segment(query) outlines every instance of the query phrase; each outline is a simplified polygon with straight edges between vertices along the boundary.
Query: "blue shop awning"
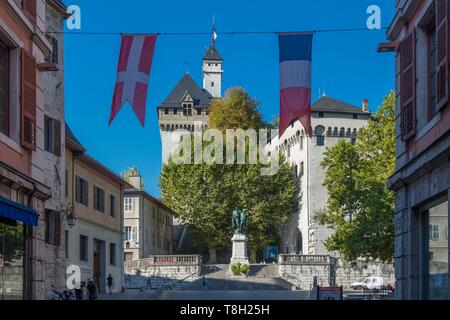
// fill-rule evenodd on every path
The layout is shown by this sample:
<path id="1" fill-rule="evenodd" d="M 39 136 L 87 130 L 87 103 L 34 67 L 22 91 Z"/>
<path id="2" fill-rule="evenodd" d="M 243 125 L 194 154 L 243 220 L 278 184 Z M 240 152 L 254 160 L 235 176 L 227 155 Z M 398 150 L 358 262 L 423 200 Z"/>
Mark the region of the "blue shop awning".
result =
<path id="1" fill-rule="evenodd" d="M 26 224 L 37 226 L 38 224 L 38 220 L 39 214 L 34 210 L 28 207 L 22 205 L 4 197 L 0 195 L 0 217 L 3 217 L 17 221 L 20 221 Z"/>

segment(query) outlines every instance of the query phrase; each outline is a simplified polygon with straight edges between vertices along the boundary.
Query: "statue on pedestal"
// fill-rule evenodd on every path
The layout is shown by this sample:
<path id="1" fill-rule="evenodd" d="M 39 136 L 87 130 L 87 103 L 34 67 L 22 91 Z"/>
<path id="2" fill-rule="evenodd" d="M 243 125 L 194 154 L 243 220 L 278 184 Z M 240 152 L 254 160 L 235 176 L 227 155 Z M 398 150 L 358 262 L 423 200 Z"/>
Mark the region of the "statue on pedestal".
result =
<path id="1" fill-rule="evenodd" d="M 233 211 L 232 222 L 235 236 L 236 235 L 245 235 L 245 232 L 247 228 L 248 220 L 248 216 L 245 212 L 238 209 L 237 209 Z"/>
<path id="2" fill-rule="evenodd" d="M 240 267 L 242 265 L 249 266 L 249 261 L 247 251 L 247 238 L 245 235 L 248 223 L 248 214 L 240 209 L 234 209 L 232 216 L 232 225 L 234 230 L 234 234 L 232 238 L 232 255 L 230 263 L 230 268 L 233 269 L 233 265 L 236 270 L 236 265 Z M 249 269 L 246 267 L 247 273 Z"/>

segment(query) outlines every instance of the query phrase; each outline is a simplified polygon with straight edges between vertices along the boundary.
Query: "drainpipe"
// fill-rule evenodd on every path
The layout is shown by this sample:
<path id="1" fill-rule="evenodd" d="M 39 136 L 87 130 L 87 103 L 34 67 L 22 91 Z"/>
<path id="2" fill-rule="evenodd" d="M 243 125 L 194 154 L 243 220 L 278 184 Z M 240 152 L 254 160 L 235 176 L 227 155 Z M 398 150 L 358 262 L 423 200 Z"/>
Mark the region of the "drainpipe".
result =
<path id="1" fill-rule="evenodd" d="M 125 287 L 124 272 L 124 231 L 123 233 L 124 227 L 124 184 L 121 184 L 120 189 L 120 208 L 119 212 L 120 218 L 120 249 L 121 247 L 120 255 L 121 263 L 120 261 L 120 265 L 121 271 L 120 269 L 121 285 L 121 291 L 123 292 Z"/>

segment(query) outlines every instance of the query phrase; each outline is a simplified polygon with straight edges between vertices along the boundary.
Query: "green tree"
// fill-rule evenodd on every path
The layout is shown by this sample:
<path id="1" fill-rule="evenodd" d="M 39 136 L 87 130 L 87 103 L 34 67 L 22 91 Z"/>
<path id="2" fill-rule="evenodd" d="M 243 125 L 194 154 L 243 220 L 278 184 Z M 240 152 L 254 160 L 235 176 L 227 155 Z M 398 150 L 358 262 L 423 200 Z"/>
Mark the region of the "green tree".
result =
<path id="1" fill-rule="evenodd" d="M 261 169 L 268 166 L 260 163 L 254 164 L 202 164 L 194 165 L 176 164 L 172 161 L 163 166 L 160 182 L 163 198 L 166 204 L 179 214 L 179 218 L 190 225 L 196 243 L 209 247 L 211 263 L 215 261 L 216 250 L 229 246 L 233 234 L 232 225 L 232 211 L 237 208 L 247 211 L 249 215 L 249 224 L 246 234 L 249 240 L 248 244 L 252 260 L 256 259 L 256 251 L 278 240 L 278 229 L 295 210 L 296 202 L 296 183 L 292 170 L 282 157 L 278 171 L 273 175 L 261 175 Z M 258 129 L 266 126 L 258 110 L 256 101 L 250 98 L 242 88 L 230 89 L 223 100 L 214 100 L 210 113 L 210 127 L 222 130 L 229 129 Z M 194 148 L 191 147 L 191 158 L 193 159 Z"/>
<path id="2" fill-rule="evenodd" d="M 212 128 L 216 128 L 221 130 L 230 129 L 237 129 L 239 128 L 244 130 L 251 129 L 257 130 L 265 126 L 265 125 L 260 112 L 258 108 L 259 102 L 255 99 L 250 98 L 247 92 L 241 88 L 233 88 L 226 91 L 224 99 L 214 99 L 211 104 L 209 115 L 209 126 Z"/>
<path id="3" fill-rule="evenodd" d="M 319 222 L 331 228 L 335 231 L 333 235 L 325 241 L 327 249 L 340 252 L 347 261 L 354 262 L 358 258 L 372 258 L 387 262 L 392 261 L 394 249 L 394 212 L 395 202 L 394 195 L 386 186 L 388 178 L 394 173 L 395 167 L 395 95 L 392 91 L 385 99 L 382 105 L 365 127 L 360 130 L 355 146 L 344 140 L 340 140 L 336 145 L 326 151 L 321 165 L 326 171 L 324 183 L 329 195 L 327 209 L 317 215 Z"/>

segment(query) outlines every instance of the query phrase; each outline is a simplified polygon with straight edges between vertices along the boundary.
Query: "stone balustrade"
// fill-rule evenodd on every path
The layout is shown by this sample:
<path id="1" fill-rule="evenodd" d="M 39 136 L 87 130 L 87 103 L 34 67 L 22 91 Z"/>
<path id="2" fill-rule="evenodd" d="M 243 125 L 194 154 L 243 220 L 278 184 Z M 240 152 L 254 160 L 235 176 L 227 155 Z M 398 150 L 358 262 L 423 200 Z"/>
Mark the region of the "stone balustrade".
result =
<path id="1" fill-rule="evenodd" d="M 281 264 L 290 264 L 313 265 L 328 265 L 332 263 L 333 258 L 327 255 L 308 255 L 286 254 L 280 254 L 278 257 L 278 263 Z"/>
<path id="2" fill-rule="evenodd" d="M 132 272 L 136 270 L 144 270 L 154 266 L 201 266 L 202 262 L 202 258 L 201 255 L 154 255 L 147 258 L 138 260 L 126 261 L 124 262 L 125 272 Z"/>

